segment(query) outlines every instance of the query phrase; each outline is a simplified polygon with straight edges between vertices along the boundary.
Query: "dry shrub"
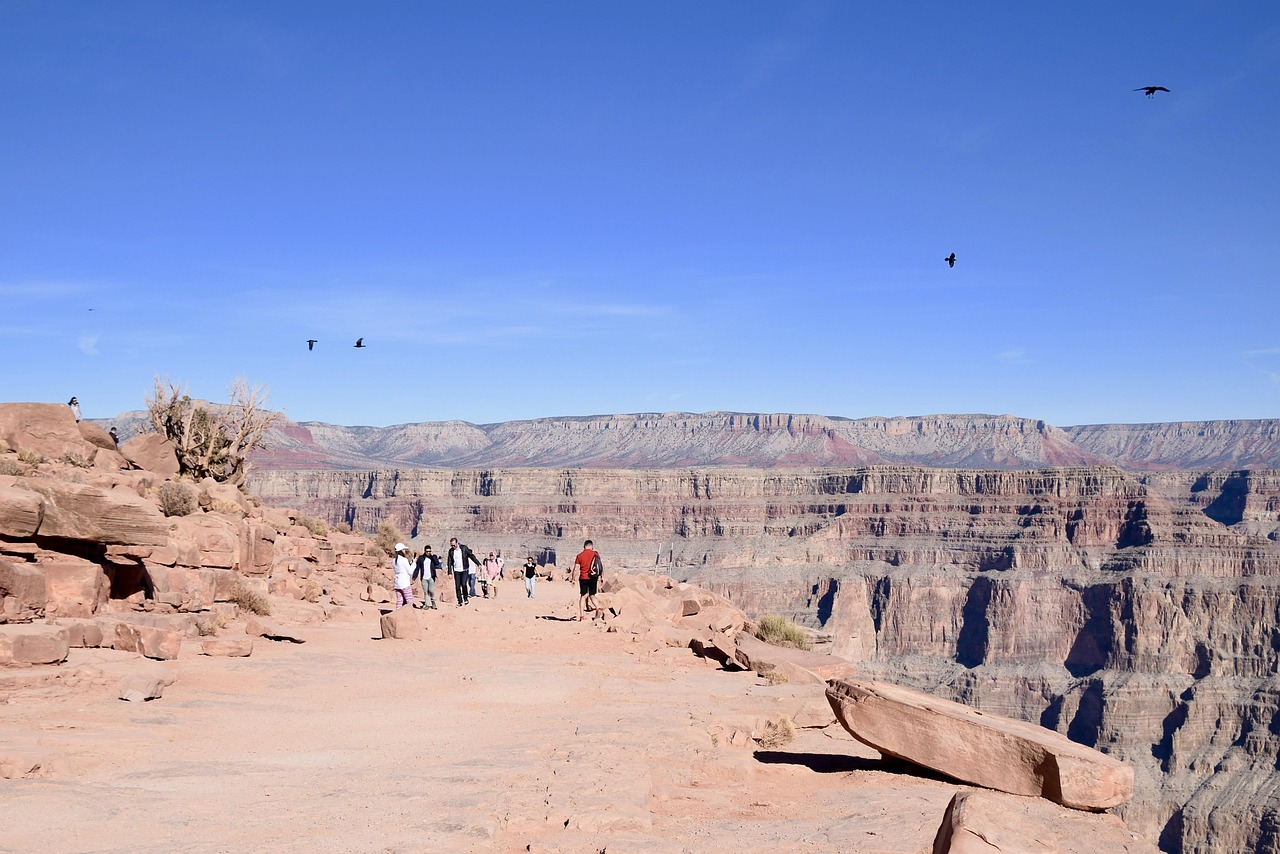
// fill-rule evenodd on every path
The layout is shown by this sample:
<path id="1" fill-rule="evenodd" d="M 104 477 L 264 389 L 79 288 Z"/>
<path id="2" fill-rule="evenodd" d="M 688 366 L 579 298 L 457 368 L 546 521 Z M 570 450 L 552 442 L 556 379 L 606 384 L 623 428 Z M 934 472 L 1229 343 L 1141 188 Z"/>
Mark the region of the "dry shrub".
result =
<path id="1" fill-rule="evenodd" d="M 384 573 L 374 568 L 366 568 L 363 579 L 367 584 L 380 586 L 384 587 L 388 587 L 388 580 Z"/>
<path id="2" fill-rule="evenodd" d="M 5 454 L 9 453 L 12 449 L 10 445 L 4 440 L 0 438 L 0 454 Z"/>
<path id="3" fill-rule="evenodd" d="M 243 507 L 237 502 L 220 499 L 215 499 L 210 503 L 209 510 L 212 512 L 240 517 L 244 517 L 246 513 Z"/>
<path id="4" fill-rule="evenodd" d="M 757 674 L 769 685 L 776 685 L 788 683 L 791 680 L 779 669 L 775 668 L 764 673 Z"/>
<path id="5" fill-rule="evenodd" d="M 203 637 L 212 636 L 216 636 L 221 629 L 225 628 L 228 624 L 228 619 L 224 614 L 219 612 L 204 615 L 197 620 L 196 627 L 198 634 Z"/>
<path id="6" fill-rule="evenodd" d="M 374 542 L 387 556 L 392 556 L 394 552 L 394 544 L 404 541 L 404 536 L 393 522 L 388 520 L 381 522 L 378 526 Z"/>
<path id="7" fill-rule="evenodd" d="M 60 462 L 69 465 L 80 468 L 91 468 L 92 462 L 79 453 L 72 451 L 67 451 L 61 457 Z"/>
<path id="8" fill-rule="evenodd" d="M 326 536 L 327 530 L 324 521 L 313 517 L 303 515 L 299 515 L 296 520 L 296 524 L 306 528 L 317 538 Z"/>
<path id="9" fill-rule="evenodd" d="M 304 600 L 310 603 L 317 603 L 323 592 L 323 588 L 316 581 L 308 580 L 303 584 L 302 595 Z"/>
<path id="10" fill-rule="evenodd" d="M 47 461 L 44 457 L 40 455 L 24 449 L 18 451 L 18 458 L 21 462 L 31 466 L 37 466 Z"/>
<path id="11" fill-rule="evenodd" d="M 334 526 L 334 531 L 341 534 L 350 535 L 352 530 L 349 524 L 345 522 L 340 522 Z"/>
<path id="12" fill-rule="evenodd" d="M 197 497 L 195 491 L 187 485 L 173 481 L 167 481 L 158 488 L 157 497 L 160 509 L 166 517 L 191 515 L 197 508 Z"/>
<path id="13" fill-rule="evenodd" d="M 776 720 L 771 720 L 766 722 L 757 740 L 761 747 L 768 749 L 780 748 L 792 742 L 796 736 L 796 728 L 789 716 L 784 715 Z"/>
<path id="14" fill-rule="evenodd" d="M 775 646 L 788 647 L 804 650 L 810 649 L 811 645 L 806 634 L 803 629 L 784 617 L 777 615 L 766 615 L 761 618 L 754 634 L 760 639 Z"/>
<path id="15" fill-rule="evenodd" d="M 243 610 L 262 616 L 268 616 L 271 612 L 270 604 L 267 597 L 242 583 L 237 583 L 233 589 L 229 599 Z"/>
<path id="16" fill-rule="evenodd" d="M 7 456 L 0 456 L 0 475 L 11 476 L 25 476 L 27 469 L 17 458 Z"/>

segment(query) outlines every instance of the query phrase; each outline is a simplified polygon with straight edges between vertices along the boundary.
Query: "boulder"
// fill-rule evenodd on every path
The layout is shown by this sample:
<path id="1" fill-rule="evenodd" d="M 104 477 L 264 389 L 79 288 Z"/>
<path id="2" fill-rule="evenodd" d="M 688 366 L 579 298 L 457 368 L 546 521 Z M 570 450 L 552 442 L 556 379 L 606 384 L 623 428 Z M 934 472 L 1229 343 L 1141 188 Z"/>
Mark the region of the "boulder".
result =
<path id="1" fill-rule="evenodd" d="M 736 659 L 736 645 L 733 637 L 723 632 L 708 632 L 702 635 L 694 637 L 690 642 L 689 646 L 695 654 L 721 663 L 725 668 L 735 670 L 740 669 Z"/>
<path id="2" fill-rule="evenodd" d="M 120 446 L 119 451 L 133 466 L 168 477 L 178 476 L 180 469 L 173 443 L 158 433 L 144 433 L 133 437 Z"/>
<path id="3" fill-rule="evenodd" d="M 52 459 L 59 459 L 70 453 L 86 459 L 92 458 L 95 448 L 83 439 L 72 411 L 66 404 L 30 403 L 0 403 L 0 439 L 16 450 L 23 450 Z"/>
<path id="4" fill-rule="evenodd" d="M 22 615 L 31 616 L 43 613 L 46 601 L 46 585 L 44 573 L 37 565 L 0 558 L 0 600 L 8 601 L 12 600 L 12 609 L 5 608 L 6 615 L 11 609 L 14 616 Z"/>
<path id="5" fill-rule="evenodd" d="M 826 695 L 839 721 L 855 738 L 881 752 L 973 784 L 1014 794 L 1042 797 L 1077 810 L 1105 810 L 1125 803 L 1133 796 L 1134 768 L 1044 727 L 996 715 L 988 715 L 964 705 L 891 684 L 865 681 L 831 680 Z"/>
<path id="6" fill-rule="evenodd" d="M 117 695 L 119 699 L 134 702 L 140 702 L 160 698 L 166 685 L 165 679 L 138 675 L 130 675 L 122 678 L 117 686 Z"/>
<path id="7" fill-rule="evenodd" d="M 240 546 L 239 525 L 225 518 L 214 515 L 199 514 L 185 517 L 174 517 L 169 520 L 173 525 L 175 545 L 178 549 L 180 564 L 184 560 L 186 544 L 193 545 L 198 551 L 198 565 L 203 567 L 233 569 L 239 566 L 239 552 Z"/>
<path id="8" fill-rule="evenodd" d="M 822 683 L 832 679 L 851 678 L 855 676 L 855 668 L 848 662 L 828 654 L 771 645 L 748 633 L 742 632 L 735 636 L 735 659 L 739 666 L 763 675 L 777 670 L 791 682 L 810 681 Z"/>
<path id="9" fill-rule="evenodd" d="M 231 657 L 247 657 L 251 655 L 253 647 L 252 638 L 244 638 L 240 639 L 206 639 L 201 642 L 201 654 L 208 656 Z"/>
<path id="10" fill-rule="evenodd" d="M 65 628 L 53 625 L 39 624 L 21 624 L 17 625 L 0 625 L 0 665 L 23 666 L 60 663 L 66 659 L 69 651 L 68 632 Z"/>
<path id="11" fill-rule="evenodd" d="M 89 561 L 68 556 L 56 561 L 38 564 L 45 577 L 45 614 L 50 617 L 91 617 L 107 599 L 110 585 L 107 576 L 99 565 Z"/>
<path id="12" fill-rule="evenodd" d="M 225 513 L 229 512 L 242 517 L 249 512 L 250 506 L 248 501 L 243 492 L 235 485 L 223 482 L 219 482 L 210 478 L 206 478 L 199 483 L 198 502 L 202 509 Z"/>
<path id="13" fill-rule="evenodd" d="M 1091 854 L 1101 851 L 1135 854 L 1158 854 L 1155 846 L 1136 837 L 1115 816 L 1087 814 L 1065 810 L 1041 800 L 985 791 L 962 791 L 956 793 L 948 805 L 934 841 L 933 854 Z"/>
<path id="14" fill-rule="evenodd" d="M 104 640 L 104 634 L 101 626 L 93 619 L 65 619 L 51 620 L 50 623 L 65 628 L 68 633 L 68 643 L 71 648 L 95 648 L 103 646 Z"/>
<path id="15" fill-rule="evenodd" d="M 168 538 L 168 522 L 155 505 L 128 489 L 108 489 L 61 480 L 24 478 L 17 488 L 29 490 L 42 498 L 44 511 L 37 535 L 41 537 L 58 538 L 107 544 L 164 545 Z"/>
<path id="16" fill-rule="evenodd" d="M 117 624 L 114 647 L 117 650 L 140 653 L 149 658 L 160 660 L 172 660 L 179 656 L 183 636 L 182 632 L 124 622 Z"/>
<path id="17" fill-rule="evenodd" d="M 81 421 L 76 425 L 81 438 L 99 449 L 116 451 L 117 445 L 106 429 L 93 422 Z"/>
<path id="18" fill-rule="evenodd" d="M 410 607 L 402 607 L 382 614 L 380 622 L 383 639 L 414 640 L 421 640 L 424 634 L 421 622 L 418 618 L 416 610 Z"/>
<path id="19" fill-rule="evenodd" d="M 38 529 L 44 514 L 43 499 L 34 492 L 14 486 L 0 486 L 0 536 L 16 539 L 24 539 L 33 536 Z"/>

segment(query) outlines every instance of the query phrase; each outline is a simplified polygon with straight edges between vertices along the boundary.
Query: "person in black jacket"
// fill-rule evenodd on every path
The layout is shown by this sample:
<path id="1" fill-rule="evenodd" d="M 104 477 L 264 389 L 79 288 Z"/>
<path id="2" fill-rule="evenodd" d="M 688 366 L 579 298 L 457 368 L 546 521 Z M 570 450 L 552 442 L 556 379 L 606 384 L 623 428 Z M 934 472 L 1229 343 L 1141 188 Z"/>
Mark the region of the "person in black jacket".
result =
<path id="1" fill-rule="evenodd" d="M 437 609 L 436 586 L 439 572 L 441 568 L 441 562 L 439 557 L 433 554 L 431 546 L 427 545 L 417 560 L 414 573 L 414 579 L 419 579 L 424 593 L 424 602 L 422 608 Z"/>
<path id="2" fill-rule="evenodd" d="M 473 564 L 477 569 L 481 565 L 474 553 L 467 545 L 460 545 L 455 536 L 450 541 L 450 547 L 447 554 L 447 567 L 452 573 L 454 579 L 456 599 L 458 607 L 469 604 L 469 597 L 468 572 L 474 573 L 475 569 L 469 569 Z"/>

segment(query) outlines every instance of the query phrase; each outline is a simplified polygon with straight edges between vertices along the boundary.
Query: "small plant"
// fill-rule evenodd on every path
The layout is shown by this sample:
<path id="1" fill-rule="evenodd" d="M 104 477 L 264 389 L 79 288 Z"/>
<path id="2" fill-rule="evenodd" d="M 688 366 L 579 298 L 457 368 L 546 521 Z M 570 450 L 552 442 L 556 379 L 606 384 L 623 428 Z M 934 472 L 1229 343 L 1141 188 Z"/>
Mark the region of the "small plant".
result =
<path id="1" fill-rule="evenodd" d="M 334 530 L 338 533 L 346 535 L 351 535 L 352 530 L 349 524 L 345 522 L 341 522 L 334 526 Z"/>
<path id="2" fill-rule="evenodd" d="M 37 466 L 46 461 L 44 457 L 24 449 L 18 451 L 18 458 L 21 462 L 31 466 Z"/>
<path id="3" fill-rule="evenodd" d="M 370 568 L 366 568 L 363 579 L 367 584 L 387 587 L 387 579 L 383 573 L 376 569 Z"/>
<path id="4" fill-rule="evenodd" d="M 5 454 L 9 453 L 12 449 L 6 441 L 0 438 L 0 454 Z"/>
<path id="5" fill-rule="evenodd" d="M 306 528 L 316 537 L 324 537 L 327 532 L 326 526 L 323 520 L 303 515 L 299 515 L 296 520 L 296 524 Z"/>
<path id="6" fill-rule="evenodd" d="M 262 616 L 268 616 L 271 612 L 270 603 L 266 596 L 240 582 L 236 584 L 231 593 L 229 600 L 237 605 L 243 610 Z"/>
<path id="7" fill-rule="evenodd" d="M 317 582 L 308 579 L 303 586 L 302 595 L 304 600 L 310 603 L 317 603 L 323 592 L 323 588 Z"/>
<path id="8" fill-rule="evenodd" d="M 196 623 L 196 628 L 199 635 L 203 637 L 216 636 L 220 630 L 226 627 L 228 623 L 227 617 L 222 613 L 213 613 L 200 617 Z"/>
<path id="9" fill-rule="evenodd" d="M 766 615 L 761 618 L 754 634 L 760 639 L 775 646 L 790 647 L 803 650 L 811 649 L 811 645 L 806 634 L 802 628 L 783 617 L 778 615 Z"/>
<path id="10" fill-rule="evenodd" d="M 0 475 L 15 476 L 22 476 L 26 474 L 27 469 L 19 460 L 6 455 L 7 456 L 0 456 Z"/>
<path id="11" fill-rule="evenodd" d="M 173 481 L 167 481 L 158 488 L 157 497 L 160 509 L 166 517 L 181 516 L 188 516 L 197 509 L 197 498 L 194 490 L 184 484 Z"/>
<path id="12" fill-rule="evenodd" d="M 228 501 L 221 499 L 215 499 L 210 504 L 209 509 L 211 512 L 242 517 L 246 515 L 244 508 L 239 504 L 233 501 Z"/>
<path id="13" fill-rule="evenodd" d="M 93 464 L 82 455 L 72 451 L 68 451 L 61 457 L 60 462 L 69 465 L 80 468 L 89 468 Z"/>
<path id="14" fill-rule="evenodd" d="M 766 722 L 757 740 L 761 747 L 768 749 L 780 748 L 792 742 L 796 736 L 796 728 L 789 716 L 784 715 L 775 721 L 771 720 Z"/>

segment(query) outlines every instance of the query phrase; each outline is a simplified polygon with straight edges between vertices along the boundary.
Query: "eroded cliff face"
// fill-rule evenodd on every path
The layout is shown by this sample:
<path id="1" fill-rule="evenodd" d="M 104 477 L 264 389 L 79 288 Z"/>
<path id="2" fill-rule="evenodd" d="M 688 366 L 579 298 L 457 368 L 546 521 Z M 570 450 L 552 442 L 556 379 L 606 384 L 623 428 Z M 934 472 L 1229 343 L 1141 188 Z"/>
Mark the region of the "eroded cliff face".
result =
<path id="1" fill-rule="evenodd" d="M 562 564 L 591 536 L 611 563 L 633 570 L 653 569 L 708 585 L 752 613 L 784 613 L 830 633 L 834 651 L 858 662 L 867 673 L 1050 727 L 1135 764 L 1140 793 L 1123 811 L 1126 822 L 1171 851 L 1274 851 L 1280 842 L 1280 513 L 1280 471 L 1131 473 L 1101 466 L 1003 471 L 876 466 L 840 469 L 571 470 L 567 469 L 415 470 L 376 472 L 259 472 L 250 483 L 266 500 L 299 505 L 308 513 L 369 530 L 385 517 L 437 547 L 455 534 L 477 548 L 499 548 L 509 555 L 533 553 Z"/>

